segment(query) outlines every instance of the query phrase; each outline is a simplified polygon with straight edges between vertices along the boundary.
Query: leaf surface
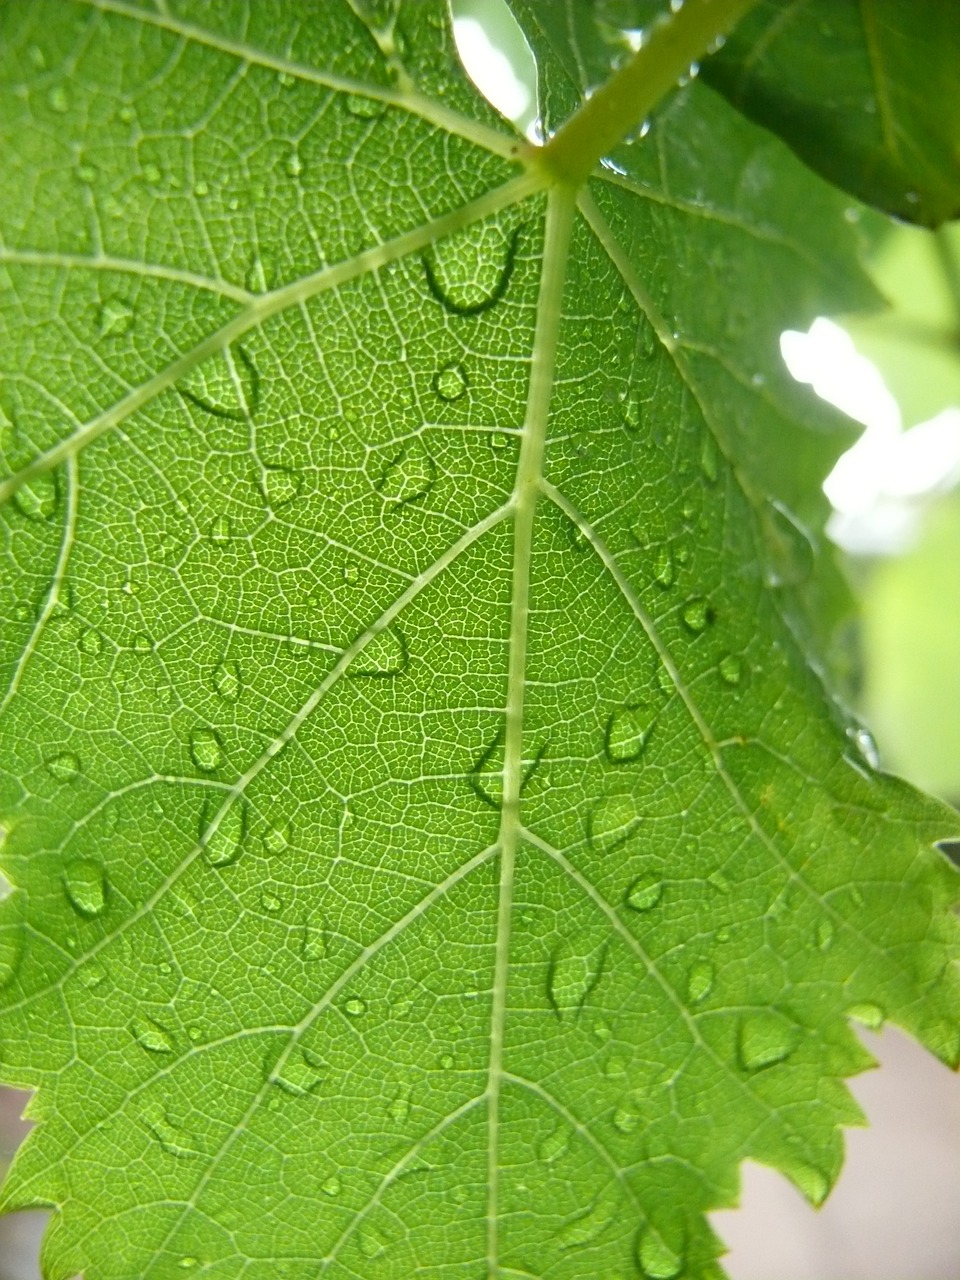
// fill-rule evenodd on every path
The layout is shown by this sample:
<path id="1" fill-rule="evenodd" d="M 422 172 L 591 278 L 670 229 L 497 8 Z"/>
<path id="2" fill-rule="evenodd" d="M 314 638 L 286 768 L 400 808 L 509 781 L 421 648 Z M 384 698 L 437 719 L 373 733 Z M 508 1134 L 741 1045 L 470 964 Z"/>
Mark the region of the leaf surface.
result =
<path id="1" fill-rule="evenodd" d="M 869 766 L 807 647 L 821 575 L 806 481 L 826 468 L 832 427 L 788 387 L 775 346 L 778 328 L 870 296 L 849 262 L 842 202 L 766 135 L 700 87 L 669 104 L 647 146 L 575 198 L 549 181 L 469 87 L 455 60 L 443 4 L 62 5 L 3 8 L 3 147 L 15 176 L 0 214 L 5 663 L 0 800 L 11 894 L 0 906 L 3 1078 L 34 1090 L 35 1128 L 7 1178 L 5 1206 L 57 1205 L 43 1260 L 49 1277 L 447 1277 L 720 1276 L 704 1210 L 734 1200 L 740 1159 L 774 1163 L 819 1201 L 840 1165 L 839 1125 L 860 1119 L 841 1078 L 868 1065 L 846 1019 L 897 1020 L 949 1062 L 957 1058 L 954 873 L 929 843 L 952 829 L 945 811 Z M 792 430 L 794 453 L 765 439 Z"/>

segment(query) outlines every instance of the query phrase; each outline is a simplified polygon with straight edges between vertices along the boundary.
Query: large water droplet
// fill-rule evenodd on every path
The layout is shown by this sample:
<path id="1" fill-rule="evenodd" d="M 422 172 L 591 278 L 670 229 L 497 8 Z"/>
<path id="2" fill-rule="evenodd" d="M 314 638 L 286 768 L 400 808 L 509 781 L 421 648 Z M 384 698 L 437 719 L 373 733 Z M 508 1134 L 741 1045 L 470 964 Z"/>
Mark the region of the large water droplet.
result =
<path id="1" fill-rule="evenodd" d="M 571 1136 L 569 1128 L 564 1123 L 559 1123 L 550 1134 L 545 1137 L 539 1144 L 537 1153 L 540 1160 L 550 1163 L 559 1158 L 567 1152 Z"/>
<path id="2" fill-rule="evenodd" d="M 641 875 L 631 884 L 626 897 L 627 905 L 635 911 L 640 912 L 648 911 L 658 904 L 663 894 L 663 883 L 659 875 Z"/>
<path id="3" fill-rule="evenodd" d="M 196 767 L 200 770 L 206 772 L 212 772 L 219 768 L 224 762 L 223 748 L 218 733 L 213 728 L 197 728 L 190 734 L 190 753 Z"/>
<path id="4" fill-rule="evenodd" d="M 328 1074 L 328 1066 L 314 1053 L 304 1048 L 295 1048 L 284 1062 L 271 1076 L 271 1081 L 284 1091 L 294 1096 L 306 1096 L 318 1088 Z"/>
<path id="5" fill-rule="evenodd" d="M 742 1066 L 747 1070 L 753 1072 L 778 1064 L 788 1058 L 797 1045 L 800 1035 L 799 1027 L 774 1011 L 765 1011 L 743 1018 L 739 1030 L 739 1054 Z"/>
<path id="6" fill-rule="evenodd" d="M 106 906 L 107 896 L 107 881 L 102 866 L 96 861 L 89 859 L 77 859 L 66 866 L 63 875 L 64 889 L 71 904 L 79 914 L 92 919 L 101 914 Z"/>
<path id="7" fill-rule="evenodd" d="M 584 933 L 563 940 L 556 949 L 551 959 L 548 970 L 548 996 L 559 1016 L 578 1011 L 600 979 L 605 955 L 605 947 Z"/>
<path id="8" fill-rule="evenodd" d="M 71 752 L 61 752 L 45 760 L 45 766 L 49 774 L 59 782 L 68 782 L 73 780 L 78 774 L 80 770 L 80 762 L 77 756 Z"/>
<path id="9" fill-rule="evenodd" d="M 437 242 L 422 258 L 428 288 L 439 303 L 451 314 L 461 316 L 477 315 L 491 309 L 505 296 L 512 278 L 522 227 L 517 227 L 508 236 L 499 225 L 479 222 Z"/>
<path id="10" fill-rule="evenodd" d="M 105 300 L 100 307 L 97 314 L 97 336 L 102 339 L 120 337 L 128 333 L 133 327 L 135 320 L 135 313 L 133 307 L 121 298 L 112 297 Z"/>
<path id="11" fill-rule="evenodd" d="M 308 918 L 304 923 L 301 947 L 301 954 L 305 960 L 317 960 L 322 959 L 326 956 L 327 946 L 327 925 L 323 914 L 317 914 Z"/>
<path id="12" fill-rule="evenodd" d="M 714 966 L 704 960 L 693 965 L 688 976 L 687 991 L 688 1000 L 692 1003 L 698 1003 L 708 996 L 713 987 L 715 976 Z"/>
<path id="13" fill-rule="evenodd" d="M 694 597 L 686 602 L 681 611 L 681 616 L 684 624 L 688 630 L 695 634 L 703 632 L 714 619 L 714 612 L 712 607 L 703 597 Z"/>
<path id="14" fill-rule="evenodd" d="M 56 512 L 59 502 L 59 488 L 55 475 L 50 471 L 24 482 L 16 491 L 13 499 L 14 505 L 20 513 L 35 523 L 47 522 Z"/>
<path id="15" fill-rule="evenodd" d="M 655 716 L 651 708 L 637 704 L 628 704 L 611 713 L 607 721 L 604 736 L 604 750 L 609 761 L 615 764 L 628 763 L 638 760 L 644 752 L 651 732 Z"/>
<path id="16" fill-rule="evenodd" d="M 276 510 L 290 504 L 299 494 L 303 485 L 303 474 L 294 469 L 280 466 L 264 468 L 261 479 L 261 490 L 265 501 L 271 509 Z"/>
<path id="17" fill-rule="evenodd" d="M 424 445 L 419 439 L 414 439 L 405 445 L 388 460 L 375 484 L 375 488 L 385 503 L 394 511 L 412 503 L 421 501 L 428 495 L 436 480 L 436 464 Z"/>
<path id="18" fill-rule="evenodd" d="M 131 1030 L 138 1043 L 148 1052 L 162 1054 L 171 1053 L 175 1047 L 175 1042 L 169 1031 L 159 1023 L 151 1018 L 145 1016 L 135 1019 L 131 1026 Z"/>
<path id="19" fill-rule="evenodd" d="M 402 673 L 410 662 L 404 634 L 396 627 L 388 627 L 376 633 L 364 647 L 349 668 L 349 675 L 353 677 L 391 677 Z"/>
<path id="20" fill-rule="evenodd" d="M 260 391 L 259 371 L 241 346 L 235 345 L 230 350 L 230 359 L 222 355 L 211 358 L 193 370 L 178 383 L 179 392 L 189 401 L 213 416 L 227 420 L 244 422 L 254 415 L 259 407 Z"/>
<path id="21" fill-rule="evenodd" d="M 649 1280 L 672 1280 L 679 1275 L 683 1267 L 683 1257 L 667 1243 L 656 1229 L 651 1226 L 642 1231 L 638 1239 L 637 1250 L 637 1258 L 644 1276 Z"/>
<path id="22" fill-rule="evenodd" d="M 598 800 L 588 815 L 587 826 L 588 837 L 592 846 L 602 853 L 609 853 L 627 841 L 639 824 L 636 803 L 631 793 L 614 793 Z"/>
<path id="23" fill-rule="evenodd" d="M 845 1012 L 847 1016 L 854 1019 L 871 1030 L 878 1030 L 882 1027 L 886 1017 L 885 1012 L 879 1005 L 871 1002 L 860 1002 L 848 1006 Z"/>
<path id="24" fill-rule="evenodd" d="M 204 855 L 211 865 L 220 867 L 232 864 L 240 855 L 245 834 L 247 813 L 245 801 L 234 799 L 220 820 L 215 830 L 207 836 L 208 829 L 223 803 L 222 799 L 214 798 L 206 802 L 201 823 L 201 837 L 204 841 Z"/>
<path id="25" fill-rule="evenodd" d="M 467 376 L 460 362 L 451 361 L 443 365 L 434 376 L 432 386 L 438 397 L 447 402 L 454 402 L 462 398 L 468 389 L 469 384 Z"/>
<path id="26" fill-rule="evenodd" d="M 215 667 L 212 678 L 214 691 L 226 701 L 235 701 L 241 689 L 240 673 L 237 663 L 232 660 L 224 660 Z"/>
<path id="27" fill-rule="evenodd" d="M 742 661 L 737 655 L 729 654 L 722 658 L 718 666 L 719 673 L 723 682 L 732 687 L 739 685 L 742 677 Z"/>
<path id="28" fill-rule="evenodd" d="M 611 1196 L 602 1196 L 586 1212 L 579 1215 L 560 1229 L 555 1238 L 561 1250 L 583 1246 L 598 1238 L 613 1220 L 616 1208 L 615 1202 Z"/>

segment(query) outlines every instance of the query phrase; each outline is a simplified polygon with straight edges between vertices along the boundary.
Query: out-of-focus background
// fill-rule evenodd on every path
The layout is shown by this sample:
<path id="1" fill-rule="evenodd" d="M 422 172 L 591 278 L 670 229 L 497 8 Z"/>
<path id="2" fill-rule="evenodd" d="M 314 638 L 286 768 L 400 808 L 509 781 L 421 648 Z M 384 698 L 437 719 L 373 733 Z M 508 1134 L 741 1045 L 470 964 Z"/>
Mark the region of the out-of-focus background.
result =
<path id="1" fill-rule="evenodd" d="M 824 485 L 833 508 L 829 530 L 844 558 L 862 610 L 862 667 L 855 694 L 859 711 L 873 731 L 882 764 L 960 808 L 960 223 L 933 233 L 892 223 L 878 233 L 872 221 L 867 266 L 889 306 L 875 316 L 819 318 L 807 333 L 784 333 L 780 346 L 791 373 L 865 425 L 863 433 Z M 745 1165 L 741 1208 L 712 1215 L 715 1228 L 731 1249 L 726 1265 L 733 1280 L 957 1280 L 960 1272 L 960 1080 L 912 1042 L 891 1029 L 861 1035 L 881 1067 L 853 1081 L 852 1088 L 872 1124 L 869 1130 L 848 1130 L 845 1172 L 823 1208 L 815 1212 L 789 1183 L 768 1168 Z M 533 58 L 503 0 L 453 0 L 460 51 L 469 72 L 489 100 L 533 138 L 538 134 Z M 34 1211 L 0 1219 L 0 1280 L 39 1280 L 38 1250 L 46 1215 Z M 28 1095 L 0 1089 L 0 1172 L 28 1129 L 19 1117 Z"/>

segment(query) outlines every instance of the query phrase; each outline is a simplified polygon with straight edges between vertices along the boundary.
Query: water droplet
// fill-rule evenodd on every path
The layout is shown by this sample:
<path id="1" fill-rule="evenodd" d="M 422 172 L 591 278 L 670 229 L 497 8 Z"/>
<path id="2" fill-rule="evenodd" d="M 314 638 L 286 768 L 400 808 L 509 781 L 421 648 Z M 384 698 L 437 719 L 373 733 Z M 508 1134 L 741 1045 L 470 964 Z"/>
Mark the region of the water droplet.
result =
<path id="1" fill-rule="evenodd" d="M 663 881 L 656 875 L 645 875 L 636 879 L 629 888 L 626 899 L 627 905 L 637 912 L 644 912 L 650 910 L 659 903 L 663 893 Z"/>
<path id="2" fill-rule="evenodd" d="M 391 1101 L 386 1112 L 394 1123 L 401 1123 L 407 1120 L 410 1110 L 410 1098 L 411 1090 L 409 1086 L 404 1086 Z"/>
<path id="3" fill-rule="evenodd" d="M 212 798 L 205 803 L 201 822 L 200 837 L 204 844 L 204 855 L 211 865 L 220 867 L 232 864 L 240 855 L 245 834 L 247 811 L 245 801 L 234 799 L 220 820 L 215 830 L 207 835 L 208 829 L 218 813 L 223 802 L 221 798 Z"/>
<path id="4" fill-rule="evenodd" d="M 0 990 L 6 988 L 13 980 L 19 967 L 22 956 L 22 941 L 20 929 L 16 927 L 7 927 L 0 930 Z"/>
<path id="5" fill-rule="evenodd" d="M 721 659 L 718 668 L 721 678 L 728 686 L 738 686 L 742 677 L 742 661 L 737 655 L 729 654 Z"/>
<path id="6" fill-rule="evenodd" d="M 640 1117 L 635 1107 L 633 1097 L 629 1096 L 618 1105 L 612 1116 L 612 1124 L 621 1134 L 629 1134 L 635 1131 L 640 1123 Z"/>
<path id="7" fill-rule="evenodd" d="M 356 118 L 368 120 L 377 118 L 383 114 L 386 108 L 386 104 L 375 99 L 359 94 L 348 94 L 345 103 L 347 112 Z"/>
<path id="8" fill-rule="evenodd" d="M 224 660 L 215 667 L 212 679 L 214 689 L 219 696 L 227 701 L 234 701 L 240 692 L 241 684 L 240 675 L 237 663 L 232 660 Z"/>
<path id="9" fill-rule="evenodd" d="M 635 762 L 644 752 L 653 726 L 654 714 L 647 706 L 628 704 L 611 713 L 607 721 L 604 736 L 604 750 L 609 761 L 615 764 Z"/>
<path id="10" fill-rule="evenodd" d="M 199 1265 L 199 1260 L 193 1256 L 185 1256 L 180 1258 L 178 1265 L 180 1268 L 185 1270 L 194 1268 Z"/>
<path id="11" fill-rule="evenodd" d="M 86 654 L 95 656 L 101 652 L 102 648 L 102 638 L 99 632 L 93 628 L 88 628 L 81 633 L 78 643 L 81 650 Z"/>
<path id="12" fill-rule="evenodd" d="M 358 997 L 353 997 L 346 1000 L 343 1005 L 345 1012 L 352 1017 L 359 1017 L 366 1013 L 367 1009 L 366 1001 Z"/>
<path id="13" fill-rule="evenodd" d="M 624 426 L 630 431 L 635 431 L 639 428 L 642 418 L 642 412 L 639 400 L 634 396 L 630 396 L 624 401 L 621 412 Z"/>
<path id="14" fill-rule="evenodd" d="M 712 435 L 708 433 L 703 436 L 701 447 L 700 464 L 705 478 L 712 484 L 716 483 L 718 476 L 718 462 L 717 447 Z"/>
<path id="15" fill-rule="evenodd" d="M 199 408 L 218 418 L 230 421 L 247 422 L 258 410 L 260 395 L 260 375 L 254 363 L 239 344 L 235 344 L 226 355 L 220 355 L 205 361 L 183 378 L 177 385 L 181 395 Z"/>
<path id="16" fill-rule="evenodd" d="M 594 1035 L 602 1044 L 610 1039 L 612 1035 L 611 1027 L 605 1022 L 600 1020 L 595 1023 L 593 1030 Z"/>
<path id="17" fill-rule="evenodd" d="M 394 510 L 424 499 L 433 487 L 436 477 L 436 467 L 433 459 L 419 439 L 415 439 L 406 445 L 388 461 L 375 485 L 376 490 L 385 503 Z"/>
<path id="18" fill-rule="evenodd" d="M 441 1069 L 447 1071 L 453 1069 L 455 1062 L 454 1057 L 450 1054 L 442 1054 L 439 1060 L 439 1065 Z"/>
<path id="19" fill-rule="evenodd" d="M 364 1257 L 372 1260 L 386 1252 L 389 1246 L 384 1237 L 371 1227 L 367 1226 L 360 1229 L 359 1236 L 359 1244 L 360 1250 Z"/>
<path id="20" fill-rule="evenodd" d="M 78 979 L 85 988 L 92 990 L 100 986 L 108 976 L 105 968 L 97 960 L 91 960 L 81 966 L 78 972 Z"/>
<path id="21" fill-rule="evenodd" d="M 822 951 L 827 950 L 831 945 L 834 935 L 834 927 L 832 922 L 828 919 L 824 919 L 818 923 L 816 931 L 816 941 L 818 948 Z"/>
<path id="22" fill-rule="evenodd" d="M 120 337 L 128 333 L 133 327 L 135 320 L 135 313 L 133 307 L 121 298 L 113 297 L 105 299 L 97 311 L 97 332 L 99 339 Z"/>
<path id="23" fill-rule="evenodd" d="M 27 55 L 32 66 L 39 70 L 45 69 L 46 65 L 46 58 L 42 49 L 36 45 L 28 46 Z"/>
<path id="24" fill-rule="evenodd" d="M 304 924 L 301 945 L 301 954 L 304 959 L 310 961 L 325 958 L 327 947 L 327 924 L 323 915 L 318 914 L 307 918 Z"/>
<path id="25" fill-rule="evenodd" d="M 351 585 L 358 582 L 360 575 L 357 565 L 348 565 L 344 567 L 342 574 L 344 581 Z"/>
<path id="26" fill-rule="evenodd" d="M 627 841 L 639 824 L 636 803 L 631 793 L 615 793 L 598 800 L 588 815 L 587 825 L 588 837 L 592 846 L 604 853 L 609 853 Z"/>
<path id="27" fill-rule="evenodd" d="M 45 766 L 49 774 L 59 782 L 68 782 L 73 780 L 78 774 L 80 770 L 80 761 L 74 753 L 68 752 L 63 752 L 45 760 Z"/>
<path id="28" fill-rule="evenodd" d="M 570 1131 L 565 1124 L 561 1123 L 556 1126 L 552 1132 L 541 1141 L 538 1148 L 538 1158 L 547 1163 L 551 1163 L 565 1154 L 569 1147 Z"/>
<path id="29" fill-rule="evenodd" d="M 325 1180 L 321 1187 L 322 1192 L 330 1197 L 336 1197 L 341 1193 L 342 1187 L 340 1178 L 336 1175 L 332 1175 Z"/>
<path id="30" fill-rule="evenodd" d="M 272 892 L 264 890 L 261 894 L 261 907 L 267 912 L 272 914 L 278 912 L 282 908 L 283 904 L 282 900 Z"/>
<path id="31" fill-rule="evenodd" d="M 290 842 L 290 825 L 285 823 L 270 828 L 265 832 L 262 838 L 263 845 L 266 852 L 273 855 L 279 855 L 285 852 Z"/>
<path id="32" fill-rule="evenodd" d="M 683 1267 L 683 1257 L 668 1245 L 659 1232 L 652 1227 L 648 1227 L 639 1235 L 637 1247 L 637 1256 L 641 1269 L 646 1280 L 672 1280 L 679 1275 Z"/>
<path id="33" fill-rule="evenodd" d="M 159 167 L 151 162 L 144 165 L 142 172 L 144 180 L 149 184 L 153 186 L 159 186 L 162 180 L 163 175 Z"/>
<path id="34" fill-rule="evenodd" d="M 287 158 L 285 164 L 285 168 L 288 175 L 292 177 L 297 178 L 301 175 L 304 169 L 304 165 L 298 151 L 294 150 Z"/>
<path id="35" fill-rule="evenodd" d="M 860 1002 L 848 1006 L 845 1012 L 847 1016 L 854 1019 L 871 1030 L 880 1030 L 885 1020 L 885 1011 L 877 1004 L 870 1002 Z"/>
<path id="36" fill-rule="evenodd" d="M 356 677 L 390 677 L 403 673 L 409 662 L 409 656 L 404 636 L 397 627 L 388 627 L 376 633 L 357 656 L 349 669 L 349 675 Z"/>
<path id="37" fill-rule="evenodd" d="M 47 101 L 48 105 L 52 111 L 58 114 L 66 114 L 70 108 L 70 103 L 65 87 L 58 85 L 50 89 L 47 95 Z"/>
<path id="38" fill-rule="evenodd" d="M 121 122 L 128 124 L 133 122 L 137 116 L 134 108 L 131 104 L 126 104 L 118 110 L 118 117 Z"/>
<path id="39" fill-rule="evenodd" d="M 480 314 L 494 307 L 506 294 L 513 274 L 522 227 L 516 227 L 508 236 L 500 226 L 492 222 L 474 224 L 441 240 L 421 256 L 427 284 L 432 295 L 449 313 L 459 316 L 470 316 Z"/>
<path id="40" fill-rule="evenodd" d="M 707 876 L 707 882 L 715 889 L 719 892 L 726 895 L 730 893 L 731 889 L 730 881 L 722 869 L 717 868 Z"/>
<path id="41" fill-rule="evenodd" d="M 210 538 L 212 542 L 218 545 L 222 545 L 228 543 L 231 537 L 231 523 L 228 516 L 221 514 L 214 519 L 210 527 Z"/>
<path id="42" fill-rule="evenodd" d="M 264 469 L 261 480 L 261 490 L 266 503 L 274 510 L 284 507 L 295 499 L 300 493 L 303 483 L 303 476 L 299 471 L 285 467 L 269 467 Z"/>
<path id="43" fill-rule="evenodd" d="M 688 630 L 695 634 L 702 633 L 714 619 L 714 611 L 707 601 L 701 597 L 693 597 L 682 607 L 681 616 L 684 624 Z"/>
<path id="44" fill-rule="evenodd" d="M 507 448 L 509 443 L 509 438 L 504 432 L 492 432 L 489 437 L 490 447 L 497 451 L 501 451 Z"/>
<path id="45" fill-rule="evenodd" d="M 158 1141 L 162 1149 L 169 1154 L 181 1158 L 193 1158 L 200 1154 L 194 1136 L 179 1126 L 172 1123 L 163 1108 L 156 1105 L 143 1115 L 144 1122 L 149 1130 Z"/>
<path id="46" fill-rule="evenodd" d="M 742 1066 L 748 1071 L 758 1071 L 782 1062 L 790 1056 L 799 1041 L 799 1028 L 781 1015 L 771 1010 L 744 1017 L 739 1027 L 739 1054 Z"/>
<path id="47" fill-rule="evenodd" d="M 847 729 L 848 736 L 854 744 L 860 756 L 871 769 L 878 770 L 881 764 L 879 753 L 874 738 L 867 729 L 862 726 L 853 726 Z"/>
<path id="48" fill-rule="evenodd" d="M 18 511 L 27 518 L 37 523 L 47 522 L 55 513 L 59 504 L 59 488 L 54 474 L 49 472 L 37 476 L 21 484 L 14 495 L 13 502 Z"/>
<path id="49" fill-rule="evenodd" d="M 218 734 L 213 728 L 197 728 L 190 734 L 190 753 L 196 767 L 200 770 L 206 772 L 212 772 L 219 768 L 224 762 L 223 748 Z"/>
<path id="50" fill-rule="evenodd" d="M 92 919 L 101 914 L 106 906 L 107 894 L 107 881 L 102 866 L 96 861 L 89 859 L 77 859 L 66 866 L 63 875 L 64 889 L 71 904 L 79 914 Z"/>
<path id="51" fill-rule="evenodd" d="M 434 376 L 432 383 L 433 389 L 440 398 L 447 402 L 453 402 L 462 398 L 468 389 L 469 384 L 467 376 L 461 364 L 457 362 L 449 362 L 440 368 Z"/>
<path id="52" fill-rule="evenodd" d="M 714 966 L 704 960 L 693 965 L 688 976 L 687 991 L 688 1000 L 692 1003 L 698 1003 L 707 997 L 713 988 L 715 977 Z"/>
<path id="53" fill-rule="evenodd" d="M 661 588 L 668 589 L 673 585 L 676 579 L 676 568 L 673 555 L 669 546 L 661 545 L 654 554 L 653 567 L 654 579 Z"/>
<path id="54" fill-rule="evenodd" d="M 151 1018 L 145 1016 L 137 1019 L 131 1024 L 131 1030 L 138 1043 L 148 1052 L 164 1054 L 173 1052 L 175 1045 L 175 1041 L 167 1029 Z"/>
<path id="55" fill-rule="evenodd" d="M 607 1059 L 604 1068 L 604 1074 L 609 1078 L 619 1078 L 626 1075 L 627 1065 L 626 1060 L 622 1057 L 618 1055 L 614 1055 Z"/>
<path id="56" fill-rule="evenodd" d="M 306 1096 L 315 1090 L 324 1080 L 328 1072 L 328 1067 L 317 1055 L 306 1049 L 296 1048 L 289 1054 L 286 1060 L 271 1076 L 271 1082 L 292 1096 Z"/>
<path id="57" fill-rule="evenodd" d="M 791 512 L 779 502 L 772 501 L 766 505 L 763 514 L 764 530 L 770 557 L 765 576 L 767 585 L 773 588 L 796 586 L 808 579 L 814 569 L 815 547 L 810 534 Z"/>
<path id="58" fill-rule="evenodd" d="M 548 970 L 548 996 L 558 1016 L 577 1011 L 600 980 L 606 948 L 583 933 L 563 940 L 552 955 Z"/>
<path id="59" fill-rule="evenodd" d="M 557 1246 L 562 1250 L 583 1246 L 598 1238 L 614 1219 L 616 1205 L 611 1196 L 600 1197 L 592 1207 L 569 1222 L 556 1234 Z"/>

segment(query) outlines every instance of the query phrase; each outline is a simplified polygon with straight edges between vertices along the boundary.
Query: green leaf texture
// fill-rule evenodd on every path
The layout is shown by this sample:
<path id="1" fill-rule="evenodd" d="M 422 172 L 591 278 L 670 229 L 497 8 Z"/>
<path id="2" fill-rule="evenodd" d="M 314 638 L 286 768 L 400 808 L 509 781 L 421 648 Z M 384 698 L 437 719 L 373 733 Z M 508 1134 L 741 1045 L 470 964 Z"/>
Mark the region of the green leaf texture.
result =
<path id="1" fill-rule="evenodd" d="M 861 1120 L 841 1078 L 870 1065 L 847 1020 L 895 1020 L 950 1063 L 958 1054 L 954 871 L 930 843 L 955 829 L 949 813 L 871 766 L 869 743 L 822 685 L 816 599 L 833 600 L 808 493 L 846 437 L 789 386 L 776 349 L 779 328 L 872 296 L 855 271 L 843 201 L 711 91 L 694 85 L 578 197 L 550 180 L 464 80 L 440 0 L 134 4 L 17 0 L 0 8 L 0 135 L 6 180 L 0 214 L 3 696 L 0 801 L 11 893 L 0 905 L 0 1072 L 32 1090 L 35 1127 L 7 1177 L 4 1206 L 55 1205 L 42 1263 L 50 1279 L 214 1280 L 719 1278 L 719 1246 L 702 1213 L 735 1200 L 741 1159 L 775 1164 L 818 1202 L 838 1172 L 842 1126 Z"/>

